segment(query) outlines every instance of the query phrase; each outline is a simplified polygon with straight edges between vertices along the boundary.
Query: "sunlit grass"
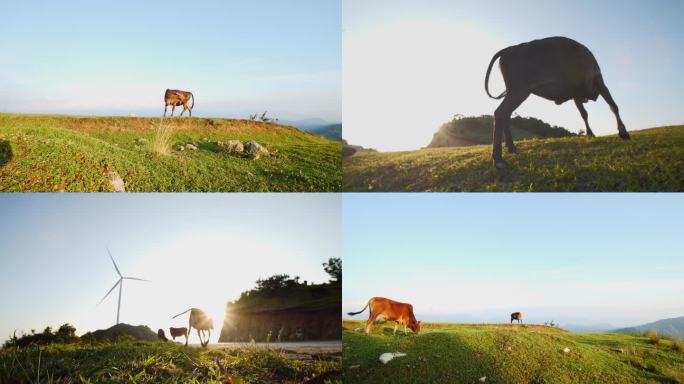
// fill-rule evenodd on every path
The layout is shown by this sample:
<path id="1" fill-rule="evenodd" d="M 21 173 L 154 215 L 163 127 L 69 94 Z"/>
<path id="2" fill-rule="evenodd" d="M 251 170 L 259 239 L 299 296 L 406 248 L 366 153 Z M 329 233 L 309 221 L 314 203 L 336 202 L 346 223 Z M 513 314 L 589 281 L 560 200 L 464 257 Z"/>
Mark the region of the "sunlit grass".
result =
<path id="1" fill-rule="evenodd" d="M 158 125 L 155 132 L 152 144 L 152 150 L 158 155 L 166 156 L 171 153 L 171 141 L 174 130 L 173 126 L 169 124 L 165 124 L 162 119 Z"/>
<path id="2" fill-rule="evenodd" d="M 339 191 L 341 187 L 341 144 L 289 127 L 268 123 L 239 120 L 195 118 L 184 119 L 133 118 L 127 117 L 79 117 L 63 116 L 0 114 L 0 191 L 111 191 L 106 175 L 108 171 L 116 171 L 124 181 L 126 190 L 134 192 L 141 191 L 241 191 L 245 192 L 274 191 L 310 192 Z M 252 161 L 245 156 L 220 151 L 217 142 L 230 140 L 255 141 L 267 148 L 271 154 Z M 179 151 L 175 148 L 186 143 L 195 143 L 199 149 L 195 151 Z"/>
<path id="3" fill-rule="evenodd" d="M 684 191 L 684 126 L 674 126 L 631 132 L 632 139 L 626 142 L 614 136 L 591 139 L 584 137 L 522 140 L 517 142 L 519 153 L 510 155 L 504 151 L 504 157 L 510 167 L 498 171 L 493 165 L 491 159 L 491 145 L 481 145 L 462 147 L 424 149 L 415 151 L 386 153 L 360 152 L 343 160 L 343 191 L 566 191 L 570 192 L 587 191 Z"/>
<path id="4" fill-rule="evenodd" d="M 299 359 L 277 350 L 266 350 L 248 346 L 244 349 L 228 350 L 189 348 L 173 343 L 149 342 L 121 342 L 90 345 L 86 344 L 56 344 L 47 346 L 22 348 L 5 348 L 0 351 L 0 383 L 81 383 L 118 382 L 153 383 L 165 382 L 172 383 L 226 383 L 229 379 L 232 384 L 245 383 L 298 383 L 316 374 L 327 374 L 330 383 L 340 383 L 340 358 L 334 356 L 311 359 Z"/>
<path id="5" fill-rule="evenodd" d="M 375 383 L 379 382 L 406 383 L 479 383 L 483 376 L 486 383 L 684 383 L 684 355 L 676 350 L 675 341 L 665 338 L 656 346 L 645 336 L 621 334 L 574 334 L 555 327 L 535 325 L 422 323 L 420 335 L 413 334 L 392 336 L 393 323 L 374 325 L 371 337 L 363 335 L 363 321 L 343 321 L 343 366 L 345 383 Z M 377 359 L 384 352 L 402 352 L 408 354 L 383 365 Z"/>

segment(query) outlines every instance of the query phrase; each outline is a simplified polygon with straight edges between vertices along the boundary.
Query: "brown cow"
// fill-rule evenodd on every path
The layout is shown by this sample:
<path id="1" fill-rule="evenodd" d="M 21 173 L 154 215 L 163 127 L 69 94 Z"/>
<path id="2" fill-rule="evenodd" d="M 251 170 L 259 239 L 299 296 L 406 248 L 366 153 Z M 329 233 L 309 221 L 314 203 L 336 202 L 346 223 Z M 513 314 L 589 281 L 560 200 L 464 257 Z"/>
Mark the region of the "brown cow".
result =
<path id="1" fill-rule="evenodd" d="M 164 342 L 168 341 L 168 340 L 165 335 L 165 333 L 163 329 L 159 329 L 157 335 L 159 340 L 166 341 Z"/>
<path id="2" fill-rule="evenodd" d="M 183 109 L 180 115 L 181 117 L 186 110 L 190 111 L 189 112 L 189 116 L 192 117 L 192 110 L 194 107 L 194 95 L 190 92 L 178 90 L 167 89 L 164 96 L 165 107 L 164 114 L 164 118 L 166 115 L 168 105 L 172 106 L 171 116 L 173 116 L 176 106 L 182 105 Z M 189 107 L 188 103 L 192 97 L 192 105 Z"/>
<path id="3" fill-rule="evenodd" d="M 516 321 L 517 319 L 518 323 L 522 323 L 522 317 L 523 317 L 521 312 L 515 312 L 510 314 L 510 323 L 512 324 L 515 319 Z"/>
<path id="4" fill-rule="evenodd" d="M 492 157 L 497 168 L 504 168 L 506 164 L 502 157 L 502 134 L 509 153 L 517 152 L 510 130 L 510 115 L 532 94 L 553 101 L 559 105 L 569 100 L 573 99 L 584 121 L 588 136 L 594 136 L 588 124 L 588 115 L 583 105 L 589 100 L 595 101 L 600 94 L 609 105 L 617 120 L 619 136 L 624 139 L 629 139 L 629 135 L 619 115 L 618 108 L 603 80 L 601 71 L 595 58 L 589 49 L 576 41 L 563 37 L 551 37 L 508 47 L 496 53 L 490 61 L 485 78 L 485 89 L 488 96 L 494 99 L 505 98 L 495 111 L 495 120 L 493 134 L 493 146 Z M 506 88 L 503 93 L 495 97 L 488 92 L 488 81 L 492 67 L 497 57 Z"/>
<path id="5" fill-rule="evenodd" d="M 420 332 L 420 321 L 417 321 L 413 312 L 413 307 L 411 304 L 403 303 L 380 297 L 373 297 L 368 302 L 366 306 L 359 312 L 349 312 L 348 315 L 352 316 L 363 312 L 366 308 L 370 308 L 370 316 L 366 323 L 366 327 L 365 331 L 366 335 L 370 335 L 370 327 L 377 317 L 381 317 L 387 321 L 395 321 L 394 335 L 396 335 L 397 328 L 400 324 L 403 325 L 405 335 L 407 332 L 407 327 L 417 334 Z"/>
<path id="6" fill-rule="evenodd" d="M 174 341 L 176 337 L 185 336 L 186 340 L 186 344 L 187 344 L 188 334 L 188 329 L 184 327 L 178 328 L 171 327 L 169 328 L 170 332 L 170 334 L 172 337 Z"/>
<path id="7" fill-rule="evenodd" d="M 206 347 L 208 345 L 211 331 L 213 328 L 213 321 L 205 312 L 200 309 L 194 308 L 185 311 L 174 316 L 173 318 L 177 317 L 190 311 L 189 321 L 188 336 L 194 326 L 196 330 L 201 343 L 202 347 Z M 208 332 L 208 335 L 205 342 L 203 339 L 204 331 Z M 186 337 L 186 345 L 187 347 L 188 341 Z"/>

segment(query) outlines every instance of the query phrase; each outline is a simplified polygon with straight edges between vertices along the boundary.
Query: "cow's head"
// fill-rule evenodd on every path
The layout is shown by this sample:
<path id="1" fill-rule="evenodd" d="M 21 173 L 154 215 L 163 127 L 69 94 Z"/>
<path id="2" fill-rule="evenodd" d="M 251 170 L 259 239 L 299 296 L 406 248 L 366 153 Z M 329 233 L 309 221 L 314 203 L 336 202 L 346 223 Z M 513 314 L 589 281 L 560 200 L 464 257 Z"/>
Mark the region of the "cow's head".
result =
<path id="1" fill-rule="evenodd" d="M 408 326 L 415 334 L 419 334 L 420 330 L 420 326 L 421 322 L 414 319 L 412 320 L 411 320 Z"/>

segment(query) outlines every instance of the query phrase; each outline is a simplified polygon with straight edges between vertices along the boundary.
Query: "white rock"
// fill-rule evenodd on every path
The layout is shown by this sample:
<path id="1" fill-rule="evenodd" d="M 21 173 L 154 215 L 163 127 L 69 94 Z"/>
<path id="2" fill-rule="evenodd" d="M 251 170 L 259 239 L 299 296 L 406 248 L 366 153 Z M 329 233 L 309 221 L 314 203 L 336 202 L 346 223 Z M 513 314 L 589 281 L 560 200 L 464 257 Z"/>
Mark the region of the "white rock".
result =
<path id="1" fill-rule="evenodd" d="M 380 362 L 384 364 L 386 364 L 390 361 L 397 357 L 403 357 L 407 355 L 404 353 L 399 352 L 391 353 L 387 352 L 389 353 L 383 353 L 379 358 Z"/>
<path id="2" fill-rule="evenodd" d="M 116 192 L 125 192 L 125 189 L 124 182 L 117 172 L 113 171 L 108 171 L 106 175 L 112 189 Z"/>
<path id="3" fill-rule="evenodd" d="M 486 376 L 482 376 L 484 377 L 479 378 L 480 383 L 481 382 L 485 382 L 486 380 Z"/>
<path id="4" fill-rule="evenodd" d="M 185 145 L 185 148 L 189 150 L 198 150 L 198 147 L 190 143 L 189 143 Z"/>
<path id="5" fill-rule="evenodd" d="M 231 153 L 242 153 L 244 150 L 244 145 L 238 140 L 229 140 L 226 142 L 218 142 L 218 146 L 220 151 L 225 151 Z"/>
<path id="6" fill-rule="evenodd" d="M 244 149 L 247 153 L 251 153 L 262 154 L 264 155 L 268 154 L 268 150 L 264 147 L 258 143 L 254 141 L 248 141 L 244 143 Z"/>
<path id="7" fill-rule="evenodd" d="M 566 347 L 562 350 L 564 353 L 568 353 L 570 352 L 570 348 Z"/>

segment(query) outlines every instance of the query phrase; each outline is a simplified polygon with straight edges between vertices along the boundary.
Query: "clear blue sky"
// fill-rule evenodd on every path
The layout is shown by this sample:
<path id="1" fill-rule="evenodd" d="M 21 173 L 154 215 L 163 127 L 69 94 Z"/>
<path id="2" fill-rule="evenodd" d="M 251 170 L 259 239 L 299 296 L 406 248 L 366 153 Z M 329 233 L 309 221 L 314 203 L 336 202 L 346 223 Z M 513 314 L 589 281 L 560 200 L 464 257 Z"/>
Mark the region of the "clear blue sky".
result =
<path id="1" fill-rule="evenodd" d="M 478 322 L 505 322 L 512 311 L 523 311 L 528 321 L 539 323 L 553 319 L 562 325 L 634 325 L 663 318 L 684 316 L 684 291 L 681 220 L 684 215 L 684 194 L 428 194 L 344 194 L 343 199 L 342 253 L 344 262 L 343 312 L 360 310 L 371 296 L 382 296 L 413 303 L 418 320 Z M 366 319 L 367 312 L 354 318 Z"/>
<path id="2" fill-rule="evenodd" d="M 0 112 L 70 113 L 89 114 L 161 114 L 163 93 L 166 88 L 190 89 L 197 96 L 196 115 L 247 117 L 250 112 L 269 110 L 273 117 L 295 119 L 316 117 L 339 123 L 341 115 L 341 0 L 308 0 L 286 1 L 273 0 L 233 1 L 210 0 L 195 2 L 168 0 L 95 2 L 83 0 L 52 2 L 29 0 L 3 3 L 3 21 L 0 25 L 0 53 L 0 88 L 6 96 L 0 100 Z"/>
<path id="3" fill-rule="evenodd" d="M 684 72 L 680 69 L 684 58 L 684 28 L 680 18 L 684 11 L 684 2 L 677 0 L 652 2 L 633 0 L 580 1 L 498 0 L 485 1 L 445 0 L 416 1 L 404 0 L 345 0 L 343 6 L 344 96 L 345 138 L 350 142 L 383 150 L 417 149 L 428 144 L 434 132 L 456 113 L 467 115 L 492 114 L 500 101 L 488 99 L 483 87 L 485 72 L 491 57 L 502 48 L 535 39 L 552 36 L 567 36 L 585 44 L 596 56 L 607 84 L 620 109 L 628 130 L 671 124 L 684 124 L 684 115 L 681 108 L 681 91 L 684 87 Z M 537 117 L 575 132 L 585 127 L 572 101 L 557 107 L 553 102 L 532 96 L 517 111 L 520 115 Z M 586 104 L 592 128 L 597 135 L 616 134 L 616 122 L 606 103 L 601 99 Z M 490 83 L 491 92 L 498 95 L 503 89 L 500 72 L 495 65 Z"/>
<path id="4" fill-rule="evenodd" d="M 191 307 L 200 307 L 212 315 L 216 328 L 211 341 L 217 341 L 227 301 L 236 300 L 241 292 L 252 288 L 258 278 L 284 273 L 312 282 L 324 282 L 330 280 L 320 264 L 332 257 L 340 257 L 341 196 L 332 194 L 7 194 L 0 194 L 0 270 L 2 274 L 0 281 L 0 341 L 6 339 L 16 329 L 20 331 L 42 330 L 48 325 L 54 328 L 67 322 L 75 325 L 79 334 L 113 325 L 116 319 L 117 291 L 113 292 L 101 305 L 97 304 L 118 279 L 105 248 L 109 247 L 124 275 L 147 279 L 152 282 L 125 281 L 122 294 L 121 321 L 131 324 L 146 324 L 154 330 L 187 324 L 187 317 L 171 320 L 172 316 Z"/>

